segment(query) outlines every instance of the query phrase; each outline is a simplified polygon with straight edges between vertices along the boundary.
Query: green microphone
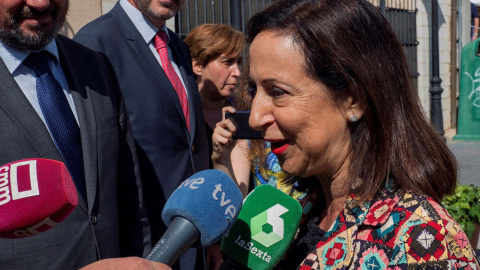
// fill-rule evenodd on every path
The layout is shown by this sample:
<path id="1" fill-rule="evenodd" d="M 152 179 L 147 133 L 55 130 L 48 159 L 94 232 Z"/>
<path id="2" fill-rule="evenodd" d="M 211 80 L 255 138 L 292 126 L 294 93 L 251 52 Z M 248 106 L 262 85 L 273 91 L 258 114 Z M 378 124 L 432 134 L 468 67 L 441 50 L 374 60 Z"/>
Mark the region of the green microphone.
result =
<path id="1" fill-rule="evenodd" d="M 302 210 L 298 201 L 272 186 L 268 185 L 260 185 L 253 190 L 247 197 L 236 221 L 223 238 L 221 244 L 221 251 L 228 257 L 220 269 L 272 269 L 283 256 L 290 245 L 297 231 L 302 214 Z"/>

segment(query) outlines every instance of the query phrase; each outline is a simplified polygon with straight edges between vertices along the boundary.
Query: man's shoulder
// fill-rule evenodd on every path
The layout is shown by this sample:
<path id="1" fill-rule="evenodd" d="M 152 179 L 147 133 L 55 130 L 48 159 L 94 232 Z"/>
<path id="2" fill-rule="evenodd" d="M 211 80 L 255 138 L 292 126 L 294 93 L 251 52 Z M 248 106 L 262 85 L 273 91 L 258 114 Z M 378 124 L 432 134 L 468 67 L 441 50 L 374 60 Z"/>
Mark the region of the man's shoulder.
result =
<path id="1" fill-rule="evenodd" d="M 169 33 L 170 41 L 173 43 L 176 48 L 181 50 L 181 54 L 189 57 L 190 55 L 190 51 L 188 47 L 184 41 L 173 31 L 172 30 L 167 28 Z"/>
<path id="2" fill-rule="evenodd" d="M 55 39 L 57 43 L 57 46 L 62 53 L 66 54 L 66 58 L 67 57 L 71 55 L 75 55 L 84 57 L 99 58 L 104 58 L 100 53 L 94 50 L 93 50 L 86 46 L 76 41 L 64 36 L 59 34 Z"/>
<path id="3" fill-rule="evenodd" d="M 104 74 L 106 76 L 106 72 L 113 69 L 110 62 L 105 55 L 101 53 L 91 49 L 67 37 L 61 35 L 57 35 L 56 40 L 61 62 L 66 63 L 74 64 L 77 68 L 83 68 L 85 72 Z"/>
<path id="4" fill-rule="evenodd" d="M 177 43 L 181 43 L 181 44 L 186 46 L 186 43 L 182 40 L 183 39 L 179 36 L 172 30 L 167 27 L 168 33 L 171 40 Z"/>
<path id="5" fill-rule="evenodd" d="M 74 40 L 78 36 L 84 35 L 93 36 L 98 36 L 100 37 L 112 32 L 115 29 L 119 27 L 114 16 L 114 12 L 111 11 L 103 15 L 88 23 L 79 30 L 75 35 Z"/>
<path id="6" fill-rule="evenodd" d="M 87 24 L 78 31 L 73 38 L 73 40 L 95 51 L 105 52 L 111 45 L 115 46 L 116 40 L 122 39 L 122 35 L 120 27 L 117 22 L 112 13 L 111 10 L 108 14 L 103 15 Z"/>

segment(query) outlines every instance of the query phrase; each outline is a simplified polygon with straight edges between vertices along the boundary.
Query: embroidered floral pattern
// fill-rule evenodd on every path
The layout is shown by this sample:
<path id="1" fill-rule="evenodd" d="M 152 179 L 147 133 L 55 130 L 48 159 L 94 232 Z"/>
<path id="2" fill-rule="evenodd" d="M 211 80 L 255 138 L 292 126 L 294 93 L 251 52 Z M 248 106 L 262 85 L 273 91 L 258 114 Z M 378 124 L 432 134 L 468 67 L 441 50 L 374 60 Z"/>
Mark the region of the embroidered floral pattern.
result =
<path id="1" fill-rule="evenodd" d="M 454 221 L 443 207 L 432 199 L 425 196 L 396 189 L 390 182 L 372 201 L 360 202 L 353 194 L 348 197 L 344 209 L 326 234 L 325 238 L 317 244 L 317 249 L 306 258 L 298 269 L 302 270 L 319 269 L 348 269 L 371 270 L 389 269 L 393 270 L 410 269 L 465 269 L 478 270 L 480 267 L 473 250 L 460 226 Z"/>

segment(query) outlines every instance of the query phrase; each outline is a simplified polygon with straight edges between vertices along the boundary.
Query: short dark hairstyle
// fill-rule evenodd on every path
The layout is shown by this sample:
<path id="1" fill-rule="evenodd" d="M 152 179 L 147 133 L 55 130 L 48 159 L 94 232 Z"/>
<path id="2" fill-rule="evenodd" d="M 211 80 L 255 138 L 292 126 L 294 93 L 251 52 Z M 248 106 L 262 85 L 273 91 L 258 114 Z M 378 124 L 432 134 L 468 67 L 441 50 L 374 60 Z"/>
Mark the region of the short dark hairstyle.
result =
<path id="1" fill-rule="evenodd" d="M 457 174 L 456 163 L 454 156 L 429 123 L 424 113 L 407 67 L 407 62 L 400 43 L 387 21 L 375 6 L 364 0 L 278 0 L 270 7 L 256 14 L 249 20 L 248 29 L 250 43 L 261 31 L 272 31 L 280 35 L 290 36 L 303 55 L 304 70 L 307 75 L 326 85 L 334 98 L 339 100 L 348 94 L 363 104 L 364 116 L 350 126 L 352 134 L 350 176 L 353 181 L 360 179 L 351 191 L 361 198 L 368 199 L 372 198 L 384 184 L 387 179 L 395 180 L 400 187 L 429 196 L 439 202 L 443 196 L 452 192 L 455 187 Z"/>

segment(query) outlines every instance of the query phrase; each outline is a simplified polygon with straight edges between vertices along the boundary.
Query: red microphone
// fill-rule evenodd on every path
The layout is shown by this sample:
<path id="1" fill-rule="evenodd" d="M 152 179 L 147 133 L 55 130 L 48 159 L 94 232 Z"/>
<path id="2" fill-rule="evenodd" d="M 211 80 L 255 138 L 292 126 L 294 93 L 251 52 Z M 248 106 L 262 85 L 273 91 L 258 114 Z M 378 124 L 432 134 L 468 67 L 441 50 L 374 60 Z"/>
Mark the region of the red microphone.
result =
<path id="1" fill-rule="evenodd" d="M 22 238 L 35 235 L 48 230 L 54 227 L 68 216 L 78 204 L 78 198 L 76 189 L 72 179 L 64 163 L 54 160 L 34 158 L 36 159 L 27 159 L 13 162 L 0 167 L 0 237 L 13 239 L 18 238 Z"/>

